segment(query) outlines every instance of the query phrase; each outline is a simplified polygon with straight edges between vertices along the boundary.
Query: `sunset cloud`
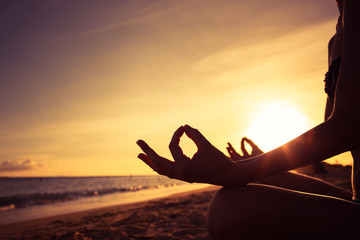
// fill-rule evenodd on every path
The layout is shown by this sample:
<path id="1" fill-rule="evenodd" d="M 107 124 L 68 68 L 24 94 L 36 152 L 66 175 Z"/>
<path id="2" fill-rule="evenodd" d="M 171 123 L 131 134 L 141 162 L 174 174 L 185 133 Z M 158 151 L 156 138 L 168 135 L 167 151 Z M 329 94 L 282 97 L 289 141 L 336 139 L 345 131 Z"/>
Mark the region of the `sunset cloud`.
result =
<path id="1" fill-rule="evenodd" d="M 36 163 L 29 159 L 27 159 L 23 161 L 15 160 L 11 160 L 13 161 L 8 160 L 2 161 L 0 164 L 0 172 L 12 172 L 19 171 L 30 170 L 43 166 L 40 164 Z"/>

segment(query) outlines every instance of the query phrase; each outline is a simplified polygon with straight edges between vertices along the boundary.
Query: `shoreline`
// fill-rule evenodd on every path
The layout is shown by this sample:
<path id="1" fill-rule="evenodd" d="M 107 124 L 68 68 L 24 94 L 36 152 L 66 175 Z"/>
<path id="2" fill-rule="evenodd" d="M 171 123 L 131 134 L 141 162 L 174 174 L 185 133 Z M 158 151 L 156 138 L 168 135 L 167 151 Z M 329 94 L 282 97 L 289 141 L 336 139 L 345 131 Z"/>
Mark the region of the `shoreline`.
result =
<path id="1" fill-rule="evenodd" d="M 116 225 L 132 217 L 133 214 L 141 212 L 143 215 L 145 209 L 151 208 L 156 205 L 156 211 L 168 205 L 169 203 L 175 207 L 180 202 L 185 199 L 193 201 L 196 198 L 203 195 L 203 204 L 207 205 L 215 191 L 221 187 L 215 186 L 206 186 L 202 188 L 173 194 L 169 196 L 156 198 L 138 202 L 121 204 L 76 212 L 63 214 L 55 216 L 41 218 L 32 220 L 28 220 L 14 223 L 0 224 L 0 239 L 27 239 L 31 238 L 42 239 L 47 239 L 51 238 L 56 239 L 72 239 L 79 235 L 84 234 L 83 231 L 88 232 L 88 230 L 94 228 L 94 225 L 102 224 L 108 222 L 103 227 L 112 229 L 111 225 Z M 125 231 L 118 236 L 125 239 L 131 236 L 124 236 L 130 234 L 124 234 Z M 87 237 L 87 239 L 98 238 L 93 236 L 91 237 Z M 139 227 L 138 231 L 143 233 Z M 84 237 L 79 236 L 80 240 Z M 134 236 L 137 235 L 135 230 Z M 204 220 L 202 224 L 206 224 Z M 106 234 L 110 234 L 108 230 Z"/>
<path id="2" fill-rule="evenodd" d="M 123 204 L 128 204 L 146 201 L 159 198 L 170 196 L 177 193 L 185 192 L 204 188 L 210 185 L 205 184 L 181 184 L 169 187 L 157 187 L 136 191 L 118 192 L 97 196 L 97 195 L 75 199 L 68 201 L 60 201 L 52 203 L 35 205 L 22 208 L 15 208 L 5 211 L 0 211 L 0 225 L 15 223 L 43 218 L 50 217 L 95 209 L 112 206 Z"/>

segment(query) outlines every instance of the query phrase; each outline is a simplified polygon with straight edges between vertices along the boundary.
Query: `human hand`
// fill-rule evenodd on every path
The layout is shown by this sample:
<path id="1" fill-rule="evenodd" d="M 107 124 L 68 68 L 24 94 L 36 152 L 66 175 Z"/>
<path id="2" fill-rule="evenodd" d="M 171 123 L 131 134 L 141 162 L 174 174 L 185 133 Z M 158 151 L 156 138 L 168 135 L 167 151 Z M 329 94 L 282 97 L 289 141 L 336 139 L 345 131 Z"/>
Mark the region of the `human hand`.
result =
<path id="1" fill-rule="evenodd" d="M 175 161 L 170 161 L 170 160 L 160 156 L 142 140 L 136 141 L 144 153 L 139 153 L 138 157 L 158 173 L 169 177 L 189 182 L 195 182 L 208 183 L 220 185 L 226 185 L 226 179 L 228 172 L 232 167 L 233 162 L 224 154 L 212 145 L 198 130 L 186 125 L 178 128 L 175 132 L 170 143 L 169 148 Z M 191 159 L 185 155 L 179 145 L 181 136 L 185 133 L 197 146 L 197 151 Z"/>
<path id="2" fill-rule="evenodd" d="M 243 155 L 241 155 L 237 152 L 236 151 L 231 144 L 232 143 L 228 143 L 227 151 L 228 151 L 231 160 L 236 161 L 242 160 L 255 156 L 262 154 L 263 152 L 253 141 L 245 137 L 241 139 L 241 153 L 242 151 Z M 245 142 L 246 142 L 251 146 L 252 150 L 251 154 L 248 153 L 245 147 Z"/>

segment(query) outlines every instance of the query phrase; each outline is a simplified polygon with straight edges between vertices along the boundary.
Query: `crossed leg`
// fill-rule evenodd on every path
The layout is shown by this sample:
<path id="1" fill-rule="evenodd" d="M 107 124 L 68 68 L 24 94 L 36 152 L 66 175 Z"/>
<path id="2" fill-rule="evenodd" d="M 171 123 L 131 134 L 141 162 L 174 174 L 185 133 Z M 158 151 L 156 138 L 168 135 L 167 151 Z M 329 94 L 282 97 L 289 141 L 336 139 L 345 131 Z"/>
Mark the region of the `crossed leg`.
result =
<path id="1" fill-rule="evenodd" d="M 302 237 L 306 236 L 323 238 L 329 236 L 332 240 L 336 235 L 342 239 L 355 235 L 359 236 L 360 230 L 358 231 L 360 211 L 360 204 L 355 204 L 348 200 L 351 194 L 334 186 L 322 181 L 304 176 L 291 173 L 285 173 L 264 180 L 267 184 L 260 184 L 256 183 L 241 187 L 231 188 L 221 188 L 214 196 L 209 207 L 207 217 L 207 224 L 210 235 L 215 239 L 264 239 L 272 236 L 278 239 L 290 237 Z M 271 182 L 276 183 L 280 183 L 288 188 L 266 185 Z M 314 194 L 319 189 L 321 190 L 320 194 Z M 291 181 L 296 179 L 296 183 Z M 326 193 L 330 193 L 327 195 L 322 195 Z"/>

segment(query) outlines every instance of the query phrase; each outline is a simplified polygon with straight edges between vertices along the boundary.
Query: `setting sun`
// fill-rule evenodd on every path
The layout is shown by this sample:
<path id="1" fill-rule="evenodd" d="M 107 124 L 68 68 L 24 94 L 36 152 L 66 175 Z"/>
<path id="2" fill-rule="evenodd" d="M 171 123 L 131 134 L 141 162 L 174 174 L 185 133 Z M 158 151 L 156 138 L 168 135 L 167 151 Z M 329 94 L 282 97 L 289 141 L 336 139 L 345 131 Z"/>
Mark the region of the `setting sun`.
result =
<path id="1" fill-rule="evenodd" d="M 289 141 L 298 136 L 304 132 L 308 129 L 308 119 L 298 110 L 294 107 L 281 103 L 274 103 L 265 106 L 259 114 L 255 116 L 253 121 L 248 131 L 246 136 L 250 138 L 264 151 L 268 151 L 273 149 Z"/>

